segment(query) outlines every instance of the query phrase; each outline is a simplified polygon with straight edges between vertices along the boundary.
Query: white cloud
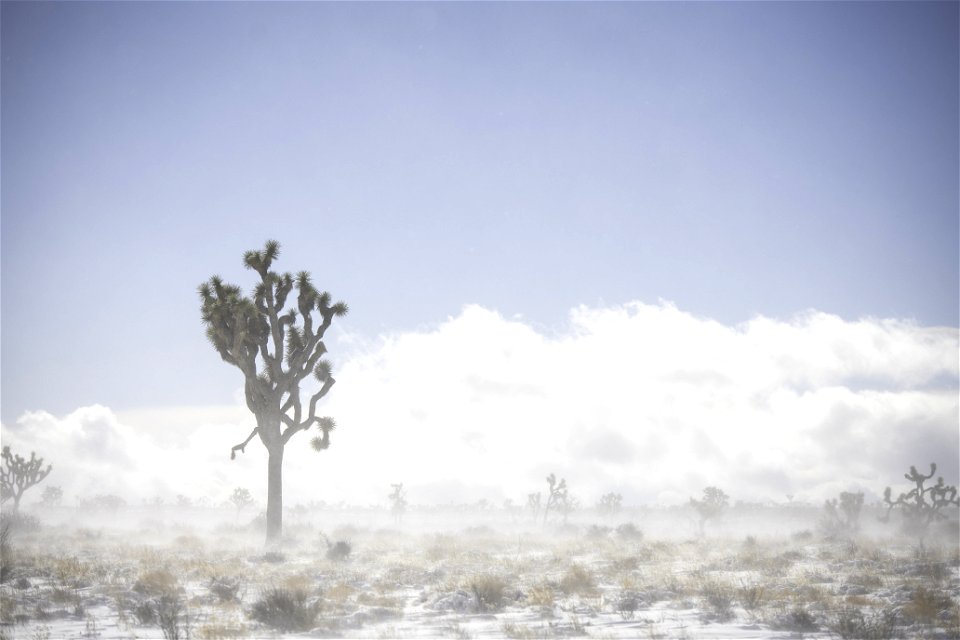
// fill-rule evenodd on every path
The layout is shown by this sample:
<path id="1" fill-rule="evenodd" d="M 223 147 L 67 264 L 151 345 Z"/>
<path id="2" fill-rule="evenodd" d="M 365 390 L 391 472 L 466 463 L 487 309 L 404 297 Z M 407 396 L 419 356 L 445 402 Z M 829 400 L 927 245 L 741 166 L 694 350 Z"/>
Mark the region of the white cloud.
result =
<path id="1" fill-rule="evenodd" d="M 783 499 L 788 492 L 814 501 L 847 489 L 863 489 L 878 495 L 910 466 L 937 461 L 948 480 L 956 482 L 958 471 L 958 331 L 953 328 L 927 328 L 896 320 L 847 321 L 814 311 L 785 322 L 761 317 L 734 328 L 682 312 L 673 305 L 632 303 L 614 308 L 575 308 L 565 329 L 549 335 L 475 305 L 433 328 L 383 337 L 372 343 L 344 335 L 353 354 L 334 370 L 338 381 L 321 410 L 339 421 L 330 450 L 317 454 L 308 447 L 308 436 L 293 440 L 285 456 L 285 494 L 289 503 L 313 500 L 383 503 L 391 483 L 404 482 L 412 502 L 524 500 L 526 493 L 543 490 L 550 471 L 567 478 L 573 492 L 589 505 L 607 491 L 620 491 L 628 502 L 680 503 L 709 484 L 718 484 L 736 500 Z M 237 485 L 264 495 L 266 453 L 256 440 L 234 463 L 228 460 L 229 447 L 245 438 L 254 422 L 241 406 L 202 409 L 183 408 L 115 415 L 103 407 L 87 407 L 61 419 L 42 413 L 25 414 L 14 426 L 4 426 L 4 443 L 45 455 L 63 475 L 51 482 L 82 488 L 114 486 L 145 495 L 162 491 L 223 498 Z M 338 344 L 329 345 L 335 363 Z"/>

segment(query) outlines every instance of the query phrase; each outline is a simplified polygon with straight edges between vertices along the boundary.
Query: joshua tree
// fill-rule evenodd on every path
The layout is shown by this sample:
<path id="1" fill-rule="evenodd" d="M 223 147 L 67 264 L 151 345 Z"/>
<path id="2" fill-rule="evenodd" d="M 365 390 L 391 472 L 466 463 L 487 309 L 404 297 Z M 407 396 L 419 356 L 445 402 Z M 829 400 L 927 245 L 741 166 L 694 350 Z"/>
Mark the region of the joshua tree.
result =
<path id="1" fill-rule="evenodd" d="M 824 510 L 824 517 L 822 521 L 822 527 L 827 536 L 832 537 L 841 536 L 855 533 L 859 528 L 859 518 L 864 499 L 864 492 L 841 492 L 839 500 L 833 499 L 825 501 Z"/>
<path id="2" fill-rule="evenodd" d="M 52 469 L 52 464 L 43 469 L 43 458 L 37 458 L 35 452 L 31 452 L 30 460 L 26 460 L 21 456 L 12 453 L 9 446 L 4 446 L 0 455 L 2 459 L 2 467 L 0 467 L 0 501 L 4 502 L 12 498 L 14 502 L 13 512 L 18 512 L 20 501 L 25 491 L 45 479 Z"/>
<path id="3" fill-rule="evenodd" d="M 705 524 L 708 520 L 717 518 L 721 515 L 728 505 L 728 497 L 721 489 L 712 486 L 704 488 L 702 500 L 690 499 L 690 503 L 699 515 L 699 532 L 702 537 L 705 533 Z"/>
<path id="4" fill-rule="evenodd" d="M 41 500 L 44 507 L 54 507 L 59 506 L 63 498 L 63 491 L 61 487 L 57 486 L 46 486 L 41 495 Z"/>
<path id="5" fill-rule="evenodd" d="M 279 243 L 270 240 L 262 251 L 248 251 L 244 256 L 244 265 L 259 274 L 260 280 L 250 297 L 245 297 L 239 287 L 224 283 L 220 277 L 214 276 L 199 287 L 202 318 L 207 328 L 207 337 L 225 362 L 237 367 L 244 374 L 245 403 L 256 419 L 256 426 L 245 440 L 231 448 L 231 460 L 257 435 L 268 452 L 267 543 L 278 541 L 282 531 L 282 467 L 284 448 L 294 434 L 316 425 L 321 434 L 310 441 L 314 449 L 321 451 L 330 447 L 329 433 L 336 427 L 333 418 L 316 416 L 317 405 L 335 383 L 329 361 L 322 359 L 327 350 L 322 338 L 334 319 L 345 315 L 349 309 L 343 301 L 332 304 L 330 294 L 315 289 L 307 272 L 301 272 L 295 277 L 287 273 L 281 275 L 269 269 L 279 254 Z M 312 372 L 321 386 L 310 398 L 306 416 L 300 394 L 300 385 Z M 284 310 L 288 297 L 296 287 L 297 293 L 295 302 L 289 310 Z"/>
<path id="6" fill-rule="evenodd" d="M 237 510 L 237 518 L 239 518 L 240 512 L 246 507 L 251 505 L 254 501 L 249 490 L 245 488 L 237 487 L 233 492 L 229 500 L 234 505 Z"/>
<path id="7" fill-rule="evenodd" d="M 570 497 L 565 479 L 561 479 L 558 483 L 555 475 L 551 473 L 546 479 L 548 483 L 549 495 L 544 511 L 544 526 L 546 523 L 550 510 L 554 509 L 563 514 L 563 521 L 565 525 L 569 514 L 577 507 L 577 501 Z"/>
<path id="8" fill-rule="evenodd" d="M 531 513 L 535 523 L 538 519 L 539 514 L 541 507 L 541 494 L 538 492 L 528 494 L 527 499 L 527 508 Z"/>
<path id="9" fill-rule="evenodd" d="M 400 523 L 407 508 L 406 493 L 403 487 L 403 483 L 391 485 L 393 491 L 387 496 L 391 503 L 391 512 L 393 515 L 396 523 Z"/>
<path id="10" fill-rule="evenodd" d="M 904 477 L 916 485 L 910 492 L 900 494 L 895 501 L 891 497 L 891 487 L 886 487 L 884 494 L 884 499 L 888 506 L 887 512 L 881 520 L 885 522 L 889 520 L 890 513 L 896 506 L 902 510 L 905 529 L 919 537 L 921 548 L 927 528 L 933 521 L 946 519 L 943 509 L 950 506 L 960 506 L 957 487 L 946 485 L 943 478 L 939 477 L 936 484 L 925 488 L 923 484 L 934 476 L 937 466 L 932 462 L 929 475 L 920 474 L 913 465 Z"/>
<path id="11" fill-rule="evenodd" d="M 606 516 L 615 516 L 621 510 L 622 504 L 622 494 L 610 492 L 602 496 L 597 504 L 597 509 L 600 514 Z"/>

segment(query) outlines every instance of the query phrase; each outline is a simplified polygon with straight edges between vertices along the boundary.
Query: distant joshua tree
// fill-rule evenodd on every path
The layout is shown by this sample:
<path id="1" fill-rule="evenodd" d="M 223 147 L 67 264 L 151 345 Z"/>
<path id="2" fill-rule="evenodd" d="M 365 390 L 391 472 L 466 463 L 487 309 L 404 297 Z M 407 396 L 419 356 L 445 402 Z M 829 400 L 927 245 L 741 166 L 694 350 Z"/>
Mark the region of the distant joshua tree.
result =
<path id="1" fill-rule="evenodd" d="M 929 475 L 920 474 L 913 465 L 904 477 L 916 485 L 908 492 L 899 494 L 896 500 L 891 499 L 892 491 L 890 487 L 885 488 L 884 499 L 888 506 L 887 513 L 880 519 L 887 523 L 891 511 L 895 508 L 902 510 L 904 527 L 907 532 L 917 536 L 922 549 L 924 537 L 929 526 L 933 521 L 946 519 L 945 508 L 951 506 L 960 506 L 957 487 L 946 485 L 943 478 L 939 477 L 935 485 L 924 488 L 924 484 L 934 476 L 937 466 L 932 462 Z"/>
<path id="2" fill-rule="evenodd" d="M 541 494 L 538 492 L 528 494 L 526 508 L 531 514 L 535 523 L 538 520 L 541 507 Z"/>
<path id="3" fill-rule="evenodd" d="M 334 319 L 345 315 L 349 309 L 344 302 L 332 303 L 330 293 L 317 291 L 307 271 L 301 271 L 296 277 L 271 271 L 272 264 L 279 257 L 280 245 L 271 239 L 261 251 L 248 251 L 244 256 L 244 265 L 259 274 L 260 280 L 250 297 L 244 296 L 239 287 L 225 283 L 219 276 L 213 276 L 198 289 L 202 303 L 201 312 L 209 340 L 224 361 L 238 368 L 243 373 L 246 405 L 255 416 L 257 425 L 243 442 L 232 447 L 231 460 L 257 435 L 268 452 L 268 477 L 266 523 L 266 540 L 268 544 L 278 541 L 282 531 L 282 466 L 284 449 L 291 437 L 316 425 L 321 434 L 311 440 L 311 445 L 320 452 L 330 446 L 329 434 L 336 427 L 333 418 L 316 416 L 317 404 L 330 390 L 335 383 L 330 362 L 321 358 L 327 351 L 323 338 Z M 321 386 L 310 398 L 306 409 L 301 399 L 301 383 L 312 373 Z M 289 311 L 284 308 L 295 287 L 297 292 L 296 299 Z"/>
<path id="4" fill-rule="evenodd" d="M 552 508 L 563 515 L 563 523 L 566 524 L 568 516 L 578 506 L 576 500 L 569 495 L 568 488 L 565 479 L 561 479 L 558 483 L 555 475 L 551 473 L 546 479 L 548 484 L 549 496 L 544 511 L 544 525 L 546 524 L 549 513 Z"/>
<path id="5" fill-rule="evenodd" d="M 705 523 L 709 520 L 719 518 L 727 507 L 729 497 L 721 489 L 711 486 L 703 489 L 703 498 L 700 500 L 690 499 L 690 505 L 698 512 L 699 518 L 699 533 L 701 537 L 705 535 Z"/>
<path id="6" fill-rule="evenodd" d="M 403 516 L 407 509 L 406 493 L 403 487 L 403 483 L 391 485 L 393 491 L 387 496 L 391 503 L 391 512 L 396 523 L 399 524 L 402 520 Z"/>
<path id="7" fill-rule="evenodd" d="M 253 504 L 254 501 L 249 490 L 245 488 L 237 487 L 233 492 L 229 500 L 233 504 L 237 511 L 237 519 L 239 519 L 240 514 L 243 509 Z"/>
<path id="8" fill-rule="evenodd" d="M 2 467 L 0 467 L 0 502 L 5 502 L 10 499 L 14 500 L 13 509 L 14 513 L 18 512 L 20 501 L 24 492 L 47 477 L 52 469 L 52 464 L 43 469 L 43 458 L 37 458 L 35 452 L 31 452 L 30 460 L 26 460 L 22 456 L 13 454 L 8 446 L 4 446 L 0 455 L 2 459 Z"/>
<path id="9" fill-rule="evenodd" d="M 64 495 L 61 487 L 57 486 L 46 486 L 41 495 L 41 501 L 44 507 L 55 507 L 60 505 Z"/>
<path id="10" fill-rule="evenodd" d="M 829 537 L 834 537 L 850 535 L 859 530 L 859 519 L 864 500 L 864 492 L 841 492 L 839 498 L 825 501 L 824 508 L 824 514 L 821 526 L 825 534 Z"/>
<path id="11" fill-rule="evenodd" d="M 602 496 L 597 504 L 597 510 L 602 516 L 612 517 L 619 513 L 622 507 L 622 494 L 610 492 Z"/>

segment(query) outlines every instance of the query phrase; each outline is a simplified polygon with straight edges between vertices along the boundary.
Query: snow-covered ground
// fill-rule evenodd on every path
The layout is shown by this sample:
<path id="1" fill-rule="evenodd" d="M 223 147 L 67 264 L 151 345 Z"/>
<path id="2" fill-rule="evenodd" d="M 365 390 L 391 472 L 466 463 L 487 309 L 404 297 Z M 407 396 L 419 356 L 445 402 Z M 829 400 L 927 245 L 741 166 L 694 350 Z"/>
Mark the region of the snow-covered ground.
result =
<path id="1" fill-rule="evenodd" d="M 636 509 L 605 518 L 584 512 L 567 527 L 551 521 L 547 526 L 520 512 L 437 510 L 408 513 L 399 524 L 381 510 L 302 510 L 287 516 L 284 545 L 267 551 L 257 526 L 227 510 L 124 509 L 112 514 L 83 514 L 71 509 L 37 510 L 40 528 L 13 532 L 0 597 L 3 639 L 359 637 L 366 638 L 894 638 L 960 638 L 960 552 L 956 519 L 932 529 L 923 546 L 865 513 L 861 533 L 827 540 L 817 529 L 817 509 L 733 510 L 698 537 L 689 515 L 681 510 Z M 341 539 L 351 545 L 348 557 L 334 558 L 330 546 Z"/>

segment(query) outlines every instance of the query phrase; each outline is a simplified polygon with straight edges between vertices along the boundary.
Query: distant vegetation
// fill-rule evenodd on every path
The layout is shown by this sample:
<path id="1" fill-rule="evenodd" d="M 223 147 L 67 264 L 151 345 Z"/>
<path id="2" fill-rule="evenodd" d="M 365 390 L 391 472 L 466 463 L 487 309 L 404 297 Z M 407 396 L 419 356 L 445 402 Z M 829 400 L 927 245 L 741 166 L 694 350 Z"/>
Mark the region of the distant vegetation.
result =
<path id="1" fill-rule="evenodd" d="M 0 466 L 0 502 L 5 502 L 12 499 L 14 513 L 18 512 L 22 496 L 27 490 L 36 485 L 46 478 L 52 470 L 52 464 L 43 469 L 43 458 L 38 458 L 35 452 L 31 452 L 29 460 L 12 453 L 9 446 L 4 446 L 0 455 L 2 462 Z"/>

